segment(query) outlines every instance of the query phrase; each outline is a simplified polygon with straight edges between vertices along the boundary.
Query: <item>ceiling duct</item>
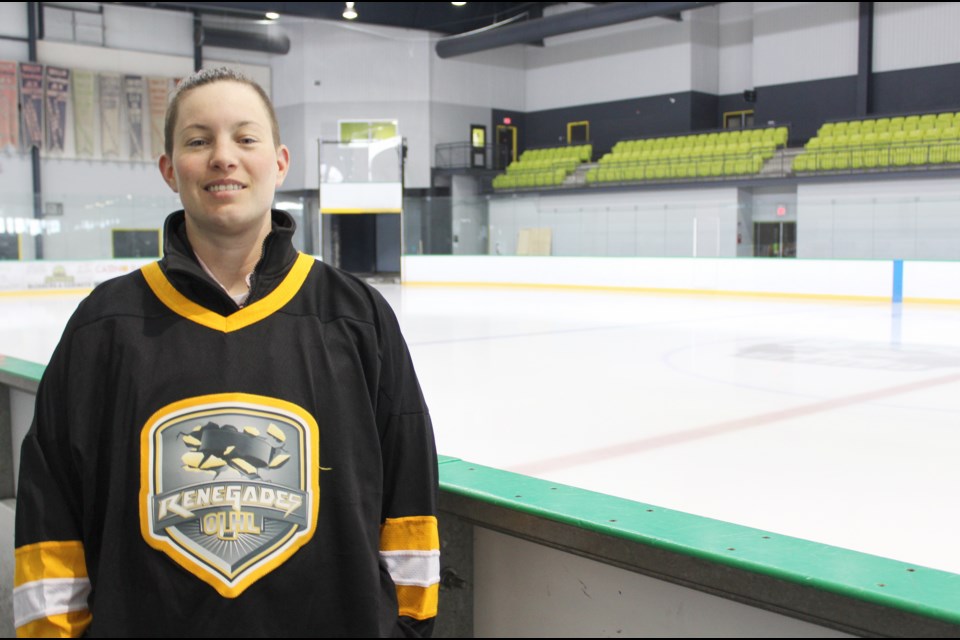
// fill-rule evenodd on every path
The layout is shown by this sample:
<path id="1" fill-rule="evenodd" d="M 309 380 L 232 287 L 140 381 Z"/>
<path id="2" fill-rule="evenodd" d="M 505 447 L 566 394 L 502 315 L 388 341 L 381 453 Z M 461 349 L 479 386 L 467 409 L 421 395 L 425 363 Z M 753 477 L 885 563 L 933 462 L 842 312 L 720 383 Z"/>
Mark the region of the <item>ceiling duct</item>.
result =
<path id="1" fill-rule="evenodd" d="M 290 39 L 284 35 L 270 35 L 203 26 L 203 46 L 245 50 L 251 50 L 277 54 L 287 54 L 290 49 Z"/>
<path id="2" fill-rule="evenodd" d="M 517 24 L 497 25 L 442 39 L 437 42 L 435 49 L 440 58 L 449 58 L 515 44 L 534 43 L 549 37 L 653 17 L 674 18 L 683 11 L 718 4 L 718 2 L 618 2 L 531 20 Z"/>

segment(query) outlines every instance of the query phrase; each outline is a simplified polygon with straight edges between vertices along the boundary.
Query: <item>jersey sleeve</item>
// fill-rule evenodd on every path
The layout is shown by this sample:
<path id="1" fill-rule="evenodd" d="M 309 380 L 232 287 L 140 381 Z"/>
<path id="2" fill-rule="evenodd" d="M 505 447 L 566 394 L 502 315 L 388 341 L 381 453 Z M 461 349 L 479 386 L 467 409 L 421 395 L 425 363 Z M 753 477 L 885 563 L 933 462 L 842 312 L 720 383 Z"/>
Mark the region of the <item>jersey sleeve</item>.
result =
<path id="1" fill-rule="evenodd" d="M 33 423 L 22 445 L 17 492 L 15 529 L 15 562 L 13 600 L 14 622 L 18 637 L 79 637 L 93 620 L 88 607 L 90 588 L 80 527 L 80 482 L 72 469 L 66 422 L 68 401 L 65 381 L 68 375 L 61 365 L 62 344 L 44 374 L 39 387 Z"/>
<path id="2" fill-rule="evenodd" d="M 381 362 L 381 371 L 377 413 L 383 461 L 383 510 L 381 520 L 380 554 L 396 586 L 399 614 L 404 625 L 420 636 L 429 636 L 437 613 L 440 570 L 440 548 L 437 518 L 438 490 L 437 456 L 431 420 L 406 343 L 402 337 L 396 317 L 386 301 L 376 291 Z"/>

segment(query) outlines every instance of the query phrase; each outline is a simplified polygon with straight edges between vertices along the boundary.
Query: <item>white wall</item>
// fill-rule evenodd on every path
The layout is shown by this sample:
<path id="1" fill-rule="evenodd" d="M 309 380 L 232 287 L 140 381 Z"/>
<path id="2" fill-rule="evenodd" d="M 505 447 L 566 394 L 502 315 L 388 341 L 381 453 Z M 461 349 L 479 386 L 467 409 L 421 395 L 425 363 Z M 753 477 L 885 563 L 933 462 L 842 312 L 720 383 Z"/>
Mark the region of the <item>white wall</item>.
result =
<path id="1" fill-rule="evenodd" d="M 718 95 L 736 94 L 754 87 L 753 80 L 753 2 L 726 2 L 719 5 L 719 34 Z"/>
<path id="2" fill-rule="evenodd" d="M 957 29 L 960 24 L 960 4 L 953 2 L 876 2 L 874 10 L 875 22 L 873 68 L 874 72 L 879 72 L 955 63 L 960 62 L 960 39 L 957 35 Z"/>
<path id="3" fill-rule="evenodd" d="M 893 291 L 893 270 L 891 261 L 823 260 L 758 260 L 715 258 L 613 257 L 602 259 L 580 257 L 493 256 L 405 256 L 402 279 L 407 283 L 505 284 L 543 286 L 562 286 L 654 290 L 680 292 L 742 293 L 783 296 L 842 297 L 890 301 Z M 936 286 L 926 287 L 933 298 L 960 300 L 960 290 L 955 279 L 960 269 L 956 263 L 930 263 L 942 266 L 923 275 Z M 911 276 L 913 263 L 905 265 L 904 290 L 917 274 Z"/>
<path id="4" fill-rule="evenodd" d="M 112 49 L 151 52 L 185 56 L 192 60 L 193 54 L 193 14 L 181 11 L 169 11 L 103 4 L 103 17 L 104 46 Z"/>
<path id="5" fill-rule="evenodd" d="M 736 188 L 716 188 L 686 191 L 644 191 L 614 192 L 580 195 L 546 195 L 492 199 L 489 204 L 490 236 L 490 254 L 495 255 L 515 255 L 520 230 L 526 228 L 552 228 L 552 256 L 735 256 L 738 197 Z"/>
<path id="6" fill-rule="evenodd" d="M 801 185 L 797 188 L 798 258 L 843 258 L 960 260 L 960 218 L 957 214 L 960 197 L 960 187 L 954 179 Z"/>
<path id="7" fill-rule="evenodd" d="M 0 5 L 0 35 L 5 36 L 24 38 L 28 36 L 27 9 L 27 2 L 5 2 Z M 28 44 L 7 40 L 0 40 L 0 59 L 24 61 L 28 59 Z"/>
<path id="8" fill-rule="evenodd" d="M 611 566 L 475 526 L 474 636 L 483 638 L 524 637 L 799 637 L 835 638 L 851 636 L 823 627 Z"/>
<path id="9" fill-rule="evenodd" d="M 435 52 L 436 36 L 430 40 L 430 95 L 432 103 L 522 111 L 526 110 L 525 89 L 525 47 L 516 45 L 445 59 L 439 57 Z"/>
<path id="10" fill-rule="evenodd" d="M 691 90 L 714 95 L 719 95 L 720 57 L 720 29 L 719 18 L 720 14 L 718 6 L 710 6 L 694 11 L 683 12 L 683 20 L 690 20 L 691 30 Z"/>
<path id="11" fill-rule="evenodd" d="M 5 2 L 0 5 L 0 35 L 4 36 L 19 37 L 27 37 L 28 33 L 27 8 L 27 2 Z"/>
<path id="12" fill-rule="evenodd" d="M 412 188 L 429 186 L 433 152 L 430 146 L 430 39 L 425 33 L 404 29 L 315 20 L 291 20 L 287 31 L 291 38 L 291 49 L 288 55 L 275 57 L 272 62 L 273 73 L 277 78 L 274 97 L 278 115 L 289 125 L 284 133 L 292 156 L 291 171 L 284 186 L 285 190 L 314 189 L 318 187 L 318 166 L 317 141 L 339 139 L 338 120 L 398 120 L 399 134 L 408 140 L 408 150 L 405 185 Z"/>
<path id="13" fill-rule="evenodd" d="M 691 21 L 675 22 L 662 17 L 643 20 L 545 39 L 544 48 L 527 46 L 527 74 L 526 83 L 527 111 L 533 111 L 687 91 L 691 90 Z"/>
<path id="14" fill-rule="evenodd" d="M 815 2 L 797 3 L 775 2 L 755 2 L 753 25 L 753 74 L 754 86 L 765 86 L 855 75 L 857 71 L 858 37 L 858 2 Z"/>

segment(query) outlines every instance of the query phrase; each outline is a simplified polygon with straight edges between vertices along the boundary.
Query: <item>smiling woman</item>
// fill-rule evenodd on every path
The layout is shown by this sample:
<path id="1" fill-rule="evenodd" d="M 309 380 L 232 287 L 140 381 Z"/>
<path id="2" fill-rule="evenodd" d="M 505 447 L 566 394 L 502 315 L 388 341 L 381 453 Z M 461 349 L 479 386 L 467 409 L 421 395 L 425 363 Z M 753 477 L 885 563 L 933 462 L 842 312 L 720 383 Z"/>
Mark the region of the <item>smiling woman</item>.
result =
<path id="1" fill-rule="evenodd" d="M 395 315 L 382 295 L 365 283 L 293 249 L 293 217 L 270 207 L 290 164 L 268 99 L 257 85 L 227 69 L 200 72 L 182 82 L 168 111 L 166 152 L 160 161 L 160 173 L 184 205 L 164 223 L 164 259 L 98 286 L 72 316 L 38 388 L 35 419 L 22 447 L 16 522 L 16 622 L 20 636 L 108 635 L 300 637 L 305 636 L 394 637 L 430 634 L 437 609 L 439 562 L 437 461 L 431 420 Z M 205 616 L 170 615 L 201 608 Z"/>
<path id="2" fill-rule="evenodd" d="M 160 170 L 167 184 L 180 195 L 186 218 L 186 233 L 198 257 L 232 296 L 243 295 L 248 289 L 247 277 L 260 257 L 259 251 L 271 227 L 270 209 L 276 188 L 282 184 L 289 166 L 289 151 L 279 142 L 272 111 L 259 92 L 247 84 L 232 80 L 180 88 L 167 128 L 172 140 L 167 142 L 168 150 L 160 159 Z"/>

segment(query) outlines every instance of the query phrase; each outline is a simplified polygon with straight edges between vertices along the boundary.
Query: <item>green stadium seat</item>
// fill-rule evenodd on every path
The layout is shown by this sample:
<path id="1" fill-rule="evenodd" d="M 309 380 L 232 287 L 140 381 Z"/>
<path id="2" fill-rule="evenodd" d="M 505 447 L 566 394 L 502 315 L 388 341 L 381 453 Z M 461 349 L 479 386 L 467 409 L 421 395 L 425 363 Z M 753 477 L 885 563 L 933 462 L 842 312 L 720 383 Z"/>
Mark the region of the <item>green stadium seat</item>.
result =
<path id="1" fill-rule="evenodd" d="M 933 144 L 928 147 L 928 161 L 933 164 L 938 164 L 946 162 L 946 153 L 947 145 L 939 142 Z"/>
<path id="2" fill-rule="evenodd" d="M 960 162 L 960 142 L 955 141 L 946 144 L 946 161 L 949 163 L 956 163 Z"/>
<path id="3" fill-rule="evenodd" d="M 906 166 L 910 161 L 910 147 L 902 145 L 898 145 L 893 147 L 892 146 L 890 157 L 891 164 L 894 166 Z"/>
<path id="4" fill-rule="evenodd" d="M 923 131 L 923 141 L 926 145 L 934 142 L 938 142 L 941 138 L 943 130 L 936 128 L 932 128 Z"/>
<path id="5" fill-rule="evenodd" d="M 855 148 L 850 151 L 850 168 L 857 170 L 864 169 L 864 148 L 860 147 L 861 148 Z"/>
<path id="6" fill-rule="evenodd" d="M 909 159 L 911 165 L 923 165 L 928 163 L 929 159 L 929 147 L 925 145 L 919 145 L 911 148 Z"/>

